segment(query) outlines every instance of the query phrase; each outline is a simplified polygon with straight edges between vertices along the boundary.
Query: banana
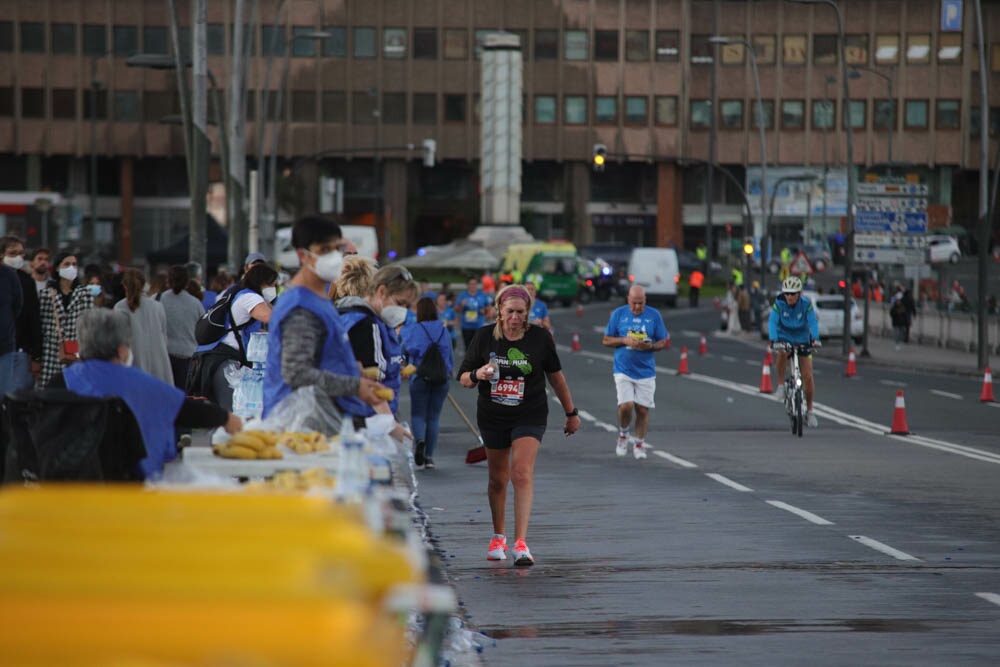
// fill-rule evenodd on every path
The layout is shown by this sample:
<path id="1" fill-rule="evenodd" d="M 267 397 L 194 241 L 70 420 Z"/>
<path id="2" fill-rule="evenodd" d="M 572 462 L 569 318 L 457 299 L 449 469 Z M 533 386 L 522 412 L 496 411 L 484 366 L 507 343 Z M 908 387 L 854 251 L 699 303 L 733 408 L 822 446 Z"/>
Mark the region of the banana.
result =
<path id="1" fill-rule="evenodd" d="M 361 374 L 370 379 L 377 380 L 380 378 L 381 373 L 379 367 L 364 367 Z"/>
<path id="2" fill-rule="evenodd" d="M 234 434 L 227 444 L 230 445 L 236 445 L 245 447 L 257 452 L 261 451 L 269 445 L 261 436 L 249 431 L 243 431 Z"/>
<path id="3" fill-rule="evenodd" d="M 256 450 L 237 444 L 233 444 L 230 442 L 220 451 L 219 456 L 224 458 L 239 459 L 245 459 L 250 460 L 258 458 Z"/>
<path id="4" fill-rule="evenodd" d="M 401 373 L 401 377 L 405 379 L 408 378 L 416 372 L 417 368 L 414 364 L 409 364 L 402 367 L 400 373 Z"/>
<path id="5" fill-rule="evenodd" d="M 394 392 L 391 388 L 384 387 L 379 389 L 375 390 L 375 397 L 388 401 L 392 401 L 395 395 Z"/>
<path id="6" fill-rule="evenodd" d="M 258 453 L 258 459 L 272 460 L 283 459 L 283 453 L 275 447 L 271 446 L 268 446 Z"/>

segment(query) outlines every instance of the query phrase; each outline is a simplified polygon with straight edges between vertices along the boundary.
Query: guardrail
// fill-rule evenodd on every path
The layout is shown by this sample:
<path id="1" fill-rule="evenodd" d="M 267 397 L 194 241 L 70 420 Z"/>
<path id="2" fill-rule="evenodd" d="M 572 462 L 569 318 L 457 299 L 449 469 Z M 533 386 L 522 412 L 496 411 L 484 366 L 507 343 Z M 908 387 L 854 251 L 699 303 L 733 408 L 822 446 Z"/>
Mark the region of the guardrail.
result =
<path id="1" fill-rule="evenodd" d="M 960 311 L 951 312 L 938 310 L 928 302 L 917 313 L 910 327 L 910 341 L 920 344 L 965 351 L 972 353 L 977 352 L 978 336 L 978 319 L 975 313 Z M 869 304 L 869 335 L 892 338 L 894 334 L 888 302 Z M 1000 354 L 1000 314 L 991 314 L 987 316 L 987 342 L 991 353 Z"/>

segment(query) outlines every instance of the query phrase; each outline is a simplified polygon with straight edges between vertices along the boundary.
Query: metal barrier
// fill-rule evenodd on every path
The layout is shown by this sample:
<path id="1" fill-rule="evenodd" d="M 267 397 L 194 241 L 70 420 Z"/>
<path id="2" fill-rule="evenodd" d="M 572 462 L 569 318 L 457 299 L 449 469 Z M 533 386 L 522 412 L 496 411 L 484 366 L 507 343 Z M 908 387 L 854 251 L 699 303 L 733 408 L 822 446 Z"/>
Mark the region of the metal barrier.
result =
<path id="1" fill-rule="evenodd" d="M 917 312 L 910 329 L 910 340 L 920 344 L 966 351 L 972 353 L 976 353 L 978 338 L 978 324 L 976 314 L 968 312 L 950 312 L 935 309 L 932 304 L 927 303 Z M 869 334 L 891 339 L 894 335 L 888 302 L 870 305 L 869 322 Z M 989 314 L 987 322 L 987 342 L 991 351 L 1000 354 L 1000 314 Z"/>

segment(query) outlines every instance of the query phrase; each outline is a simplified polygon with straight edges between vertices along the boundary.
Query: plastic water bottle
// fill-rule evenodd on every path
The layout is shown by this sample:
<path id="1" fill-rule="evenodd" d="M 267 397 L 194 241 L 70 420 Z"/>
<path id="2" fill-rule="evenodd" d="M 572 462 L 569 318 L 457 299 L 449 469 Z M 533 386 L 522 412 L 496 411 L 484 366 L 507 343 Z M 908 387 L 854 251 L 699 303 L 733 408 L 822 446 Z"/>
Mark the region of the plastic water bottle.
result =
<path id="1" fill-rule="evenodd" d="M 488 365 L 491 367 L 492 371 L 489 381 L 491 386 L 491 390 L 495 390 L 499 377 L 499 365 L 497 361 L 496 353 L 490 352 Z"/>
<path id="2" fill-rule="evenodd" d="M 364 453 L 364 437 L 354 429 L 349 419 L 345 421 L 341 433 L 341 445 L 336 478 L 336 487 L 339 495 L 348 497 L 362 494 L 369 488 L 370 480 L 367 458 Z"/>

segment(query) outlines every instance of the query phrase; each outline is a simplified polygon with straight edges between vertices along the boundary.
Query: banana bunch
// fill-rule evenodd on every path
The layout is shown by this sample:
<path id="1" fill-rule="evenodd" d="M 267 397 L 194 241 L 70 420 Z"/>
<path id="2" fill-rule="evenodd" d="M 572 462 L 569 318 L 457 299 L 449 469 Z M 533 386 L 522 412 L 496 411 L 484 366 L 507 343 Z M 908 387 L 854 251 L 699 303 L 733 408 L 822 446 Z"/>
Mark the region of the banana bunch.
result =
<path id="1" fill-rule="evenodd" d="M 288 431 L 277 435 L 275 444 L 286 448 L 297 454 L 307 454 L 330 451 L 329 443 L 325 435 L 317 431 L 314 431 L 309 433 Z"/>
<path id="2" fill-rule="evenodd" d="M 374 391 L 375 396 L 386 401 L 392 401 L 395 395 L 393 390 L 391 388 L 383 387 Z"/>
<path id="3" fill-rule="evenodd" d="M 413 375 L 417 371 L 417 367 L 411 363 L 406 365 L 401 368 L 401 377 L 404 379 L 408 378 Z"/>
<path id="4" fill-rule="evenodd" d="M 278 435 L 268 431 L 242 431 L 233 435 L 225 444 L 213 445 L 212 450 L 215 455 L 223 458 L 253 460 L 274 460 L 283 458 L 283 454 L 277 448 Z"/>
<path id="5" fill-rule="evenodd" d="M 246 484 L 243 488 L 249 491 L 277 491 L 282 492 L 291 491 L 296 492 L 314 489 L 330 489 L 336 486 L 334 477 L 326 470 L 320 467 L 314 467 L 302 471 L 288 470 L 277 471 L 269 480 L 254 481 Z"/>
<path id="6" fill-rule="evenodd" d="M 364 367 L 361 372 L 363 376 L 376 381 L 380 380 L 381 376 L 381 372 L 378 366 L 372 367 Z"/>

